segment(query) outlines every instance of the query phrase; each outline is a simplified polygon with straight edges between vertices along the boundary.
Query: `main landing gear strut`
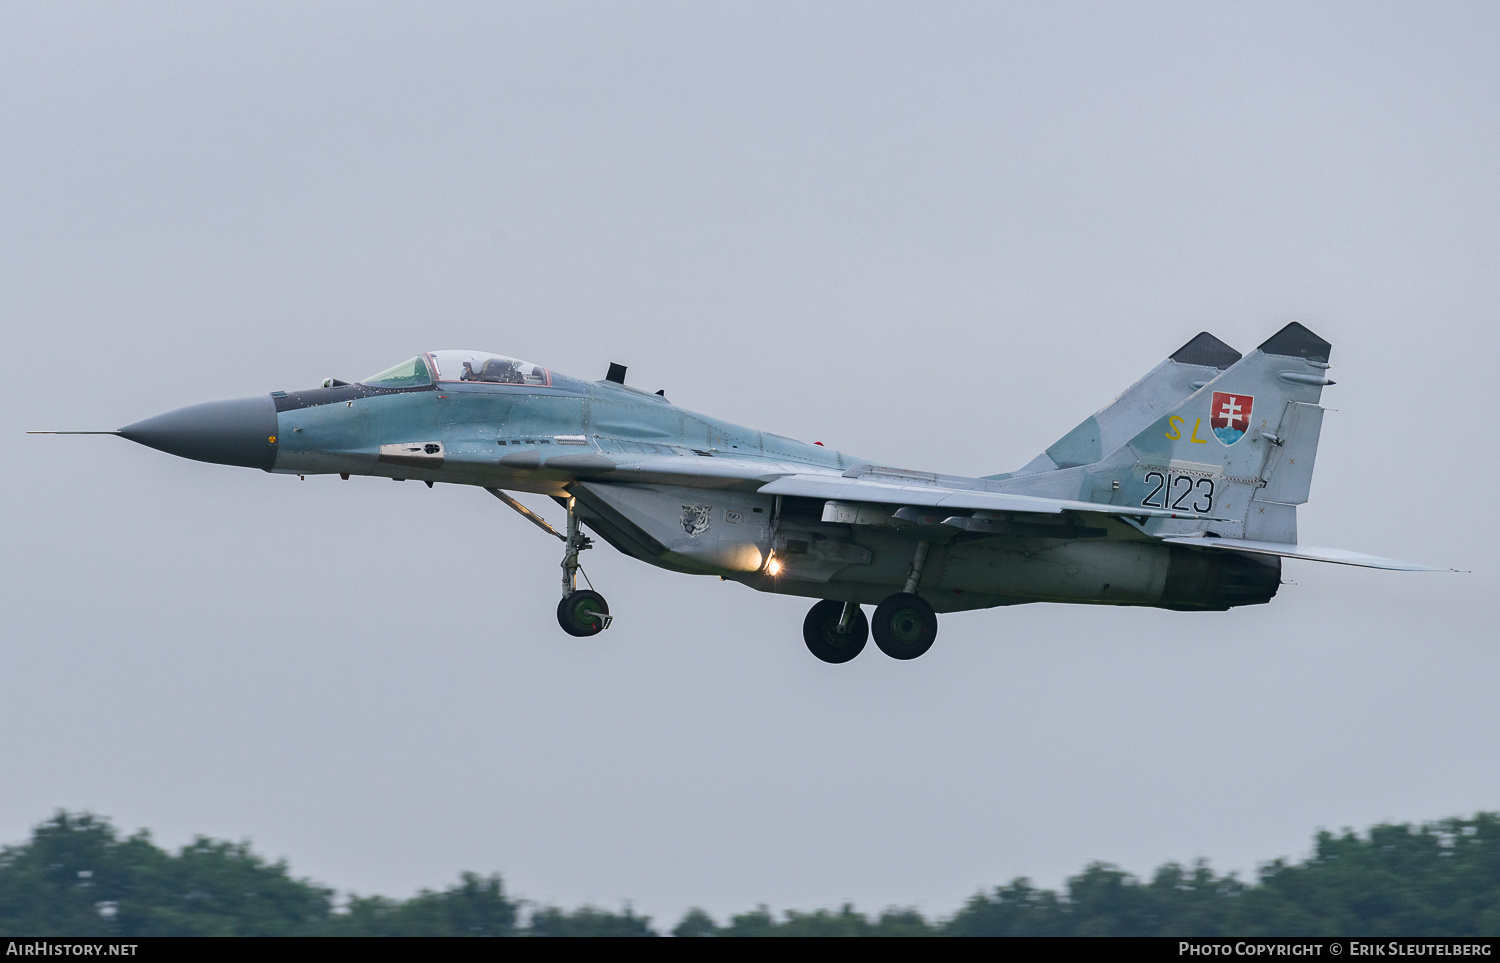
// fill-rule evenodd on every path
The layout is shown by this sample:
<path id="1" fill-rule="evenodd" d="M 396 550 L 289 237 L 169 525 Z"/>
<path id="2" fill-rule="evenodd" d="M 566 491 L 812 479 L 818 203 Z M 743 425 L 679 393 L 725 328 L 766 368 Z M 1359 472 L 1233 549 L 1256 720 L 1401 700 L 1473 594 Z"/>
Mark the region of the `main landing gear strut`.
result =
<path id="1" fill-rule="evenodd" d="M 557 609 L 557 618 L 564 631 L 576 637 L 587 637 L 599 634 L 612 623 L 607 603 L 602 595 L 593 589 L 579 590 L 576 584 L 577 576 L 582 570 L 578 559 L 579 553 L 592 547 L 593 541 L 582 533 L 574 499 L 570 496 L 567 501 L 567 535 L 559 532 L 545 520 L 499 489 L 489 488 L 489 492 L 537 526 L 563 541 L 565 550 L 562 562 L 562 596 Z"/>
<path id="2" fill-rule="evenodd" d="M 876 607 L 873 617 L 868 623 L 859 606 L 853 602 L 826 600 L 816 603 L 805 618 L 803 630 L 805 643 L 814 656 L 828 663 L 842 663 L 851 660 L 863 650 L 869 635 L 873 634 L 878 648 L 887 655 L 898 660 L 915 659 L 930 650 L 937 634 L 937 618 L 932 606 L 916 593 L 928 553 L 930 543 L 920 542 L 917 548 L 902 592 L 889 596 Z"/>

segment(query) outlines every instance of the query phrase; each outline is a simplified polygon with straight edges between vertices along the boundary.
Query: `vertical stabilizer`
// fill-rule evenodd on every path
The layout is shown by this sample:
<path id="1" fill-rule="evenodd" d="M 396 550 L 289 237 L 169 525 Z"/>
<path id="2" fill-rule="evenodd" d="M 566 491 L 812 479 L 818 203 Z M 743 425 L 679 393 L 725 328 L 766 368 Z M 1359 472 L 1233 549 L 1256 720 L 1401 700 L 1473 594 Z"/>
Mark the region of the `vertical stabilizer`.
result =
<path id="1" fill-rule="evenodd" d="M 1121 485 L 1107 500 L 1215 516 L 1226 522 L 1166 520 L 1151 524 L 1176 535 L 1209 530 L 1220 536 L 1289 543 L 1296 542 L 1295 507 L 1308 499 L 1323 411 L 1319 404 L 1323 386 L 1334 383 L 1327 378 L 1330 344 L 1294 321 L 1139 433 L 1108 461 Z"/>
<path id="2" fill-rule="evenodd" d="M 1008 477 L 1034 474 L 1095 463 L 1128 442 L 1142 427 L 1170 409 L 1241 359 L 1240 353 L 1206 331 L 1195 336 L 1109 404 L 1081 423 L 1025 466 Z"/>

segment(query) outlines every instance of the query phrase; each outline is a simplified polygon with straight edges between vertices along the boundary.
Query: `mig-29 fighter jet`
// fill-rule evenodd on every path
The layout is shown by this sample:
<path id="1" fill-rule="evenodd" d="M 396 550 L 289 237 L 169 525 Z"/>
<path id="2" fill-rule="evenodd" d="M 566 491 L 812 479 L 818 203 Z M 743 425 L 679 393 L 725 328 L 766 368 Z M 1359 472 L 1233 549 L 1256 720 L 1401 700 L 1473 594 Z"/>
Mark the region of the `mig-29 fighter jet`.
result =
<path id="1" fill-rule="evenodd" d="M 1330 344 L 1293 322 L 1244 357 L 1205 331 L 1019 471 L 975 478 L 904 469 L 702 416 L 625 383 L 626 368 L 612 364 L 606 379 L 590 383 L 517 359 L 460 349 L 426 352 L 357 383 L 327 380 L 323 387 L 189 406 L 108 433 L 187 458 L 293 474 L 368 475 L 482 487 L 563 542 L 560 625 L 574 637 L 600 634 L 612 621 L 603 595 L 576 585 L 580 553 L 593 544 L 584 527 L 623 553 L 672 571 L 723 577 L 757 590 L 817 598 L 804 622 L 804 643 L 818 659 L 837 664 L 858 656 L 871 633 L 881 651 L 903 661 L 925 654 L 935 641 L 938 613 L 1041 601 L 1219 611 L 1270 601 L 1281 585 L 1281 559 L 1294 558 L 1406 571 L 1437 569 L 1297 542 L 1296 509 L 1307 502 L 1324 410 L 1318 403 L 1328 379 Z M 566 508 L 566 530 L 558 531 L 506 492 L 542 493 Z"/>

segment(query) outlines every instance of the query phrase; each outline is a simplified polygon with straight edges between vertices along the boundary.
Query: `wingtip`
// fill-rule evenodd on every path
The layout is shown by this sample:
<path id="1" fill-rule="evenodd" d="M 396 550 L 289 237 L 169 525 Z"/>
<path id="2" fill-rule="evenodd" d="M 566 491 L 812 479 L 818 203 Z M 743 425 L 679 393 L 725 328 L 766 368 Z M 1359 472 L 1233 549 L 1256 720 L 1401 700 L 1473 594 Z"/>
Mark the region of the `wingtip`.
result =
<path id="1" fill-rule="evenodd" d="M 1170 359 L 1178 363 L 1213 367 L 1220 370 L 1226 369 L 1241 359 L 1242 354 L 1207 331 L 1203 331 L 1190 340 L 1171 355 Z"/>
<path id="2" fill-rule="evenodd" d="M 1323 364 L 1328 363 L 1331 349 L 1330 343 L 1320 337 L 1298 322 L 1291 322 L 1274 334 L 1258 347 L 1262 353 L 1283 356 L 1296 357 L 1311 362 Z"/>

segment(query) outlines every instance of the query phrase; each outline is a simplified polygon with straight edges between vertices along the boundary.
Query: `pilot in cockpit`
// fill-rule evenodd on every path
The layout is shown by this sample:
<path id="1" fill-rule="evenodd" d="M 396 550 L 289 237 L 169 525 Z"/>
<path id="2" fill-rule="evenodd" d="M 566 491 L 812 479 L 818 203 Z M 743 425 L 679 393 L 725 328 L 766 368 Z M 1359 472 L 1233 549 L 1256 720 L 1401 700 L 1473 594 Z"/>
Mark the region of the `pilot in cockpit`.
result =
<path id="1" fill-rule="evenodd" d="M 490 358 L 485 361 L 480 371 L 475 373 L 471 361 L 462 362 L 461 381 L 474 381 L 505 384 L 525 384 L 525 379 L 519 369 L 519 363 L 509 359 L 499 358 Z"/>

